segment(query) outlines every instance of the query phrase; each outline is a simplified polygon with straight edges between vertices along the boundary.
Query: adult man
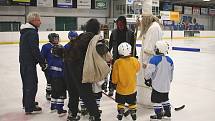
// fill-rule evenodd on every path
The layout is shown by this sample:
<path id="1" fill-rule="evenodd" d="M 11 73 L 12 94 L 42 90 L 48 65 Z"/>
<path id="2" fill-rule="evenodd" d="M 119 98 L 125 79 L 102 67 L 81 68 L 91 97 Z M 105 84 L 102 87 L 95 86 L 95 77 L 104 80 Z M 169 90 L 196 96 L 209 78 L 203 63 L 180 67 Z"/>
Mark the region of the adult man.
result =
<path id="1" fill-rule="evenodd" d="M 115 60 L 119 58 L 118 47 L 122 42 L 128 42 L 132 47 L 132 52 L 133 53 L 135 53 L 135 54 L 132 55 L 135 55 L 136 57 L 136 53 L 137 52 L 133 52 L 133 50 L 137 51 L 135 50 L 137 49 L 133 49 L 135 47 L 134 42 L 135 41 L 134 38 L 134 32 L 131 30 L 127 28 L 127 24 L 125 16 L 120 16 L 116 21 L 117 28 L 113 30 L 110 37 L 109 46 L 109 50 L 110 52 L 113 47 L 112 56 L 113 54 L 113 64 Z M 113 87 L 114 89 L 112 82 L 111 84 L 111 80 L 110 78 L 109 87 L 109 96 L 113 96 L 113 91 L 114 91 Z"/>
<path id="2" fill-rule="evenodd" d="M 44 71 L 47 67 L 47 65 L 45 60 L 41 54 L 39 48 L 39 44 L 38 27 L 39 27 L 41 23 L 39 14 L 35 12 L 33 12 L 28 14 L 27 18 L 27 22 L 28 23 L 21 25 L 20 29 L 21 37 L 20 35 L 19 52 L 20 71 L 23 87 L 23 105 L 25 109 L 25 113 L 27 114 L 38 113 L 42 111 L 42 108 L 39 107 L 37 102 L 35 102 L 35 99 L 37 91 L 37 86 L 38 80 L 36 66 L 38 62 Z"/>
<path id="3" fill-rule="evenodd" d="M 99 57 L 97 51 L 95 54 L 95 43 L 97 43 L 99 39 L 100 28 L 100 24 L 97 19 L 91 19 L 87 21 L 86 26 L 86 32 L 79 35 L 77 39 L 70 43 L 70 48 L 69 48 L 65 50 L 65 59 L 64 57 L 65 65 L 65 79 L 68 84 L 68 89 L 71 99 L 69 103 L 69 107 L 70 113 L 68 116 L 68 121 L 76 121 L 80 119 L 80 118 L 81 117 L 77 116 L 78 109 L 78 105 L 79 97 L 81 97 L 90 115 L 89 120 L 92 121 L 101 121 L 100 115 L 97 104 L 96 103 L 96 99 L 93 93 L 92 86 L 94 80 L 99 81 L 105 78 L 109 72 L 109 68 L 104 60 Z M 100 73 L 96 73 L 94 72 L 98 72 L 98 69 Z M 104 78 L 101 78 L 101 74 L 102 76 Z"/>

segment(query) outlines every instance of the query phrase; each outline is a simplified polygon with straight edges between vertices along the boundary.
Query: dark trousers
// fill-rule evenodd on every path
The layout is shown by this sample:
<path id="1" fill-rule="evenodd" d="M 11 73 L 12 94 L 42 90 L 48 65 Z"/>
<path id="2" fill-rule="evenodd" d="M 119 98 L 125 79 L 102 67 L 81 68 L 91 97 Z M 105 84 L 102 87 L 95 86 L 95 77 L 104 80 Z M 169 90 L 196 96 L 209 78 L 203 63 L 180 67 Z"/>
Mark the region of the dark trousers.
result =
<path id="1" fill-rule="evenodd" d="M 92 90 L 92 84 L 90 83 L 82 83 L 80 87 L 81 87 L 80 90 L 80 94 L 81 98 L 83 101 L 86 107 L 89 112 L 90 116 L 94 116 L 96 118 L 100 118 L 100 115 L 98 107 L 96 102 L 96 98 Z"/>
<path id="2" fill-rule="evenodd" d="M 66 99 L 66 86 L 65 81 L 63 77 L 51 77 L 51 82 L 52 88 L 51 93 L 51 97 L 55 99 Z"/>
<path id="3" fill-rule="evenodd" d="M 36 68 L 36 64 L 34 65 L 35 64 L 30 65 L 32 64 L 20 64 L 20 71 L 23 87 L 23 105 L 25 108 L 25 112 L 32 112 L 34 110 L 35 106 L 35 99 L 37 91 L 38 85 L 37 87 L 38 81 L 37 72 Z"/>
<path id="4" fill-rule="evenodd" d="M 81 62 L 73 63 L 65 62 L 64 65 L 65 65 L 64 69 L 66 84 L 67 82 L 67 87 L 69 94 L 69 102 L 68 106 L 71 111 L 73 115 L 77 115 L 78 110 L 79 98 L 80 97 L 81 97 L 85 105 L 91 116 L 94 116 L 97 120 L 97 118 L 100 119 L 100 115 L 97 104 L 96 103 L 96 99 L 92 91 L 92 84 L 90 83 L 81 83 L 82 77 L 82 69 L 84 69 L 80 67 L 81 63 L 80 65 Z"/>
<path id="5" fill-rule="evenodd" d="M 76 75 L 75 68 L 72 63 L 68 62 L 65 62 L 64 65 L 64 69 L 65 81 L 66 83 L 69 96 L 69 98 L 68 107 L 71 112 L 74 115 L 72 116 L 76 116 L 78 112 L 79 98 L 79 87 L 80 83 L 79 85 L 80 82 L 76 81 L 79 79 L 75 77 L 78 75 Z"/>

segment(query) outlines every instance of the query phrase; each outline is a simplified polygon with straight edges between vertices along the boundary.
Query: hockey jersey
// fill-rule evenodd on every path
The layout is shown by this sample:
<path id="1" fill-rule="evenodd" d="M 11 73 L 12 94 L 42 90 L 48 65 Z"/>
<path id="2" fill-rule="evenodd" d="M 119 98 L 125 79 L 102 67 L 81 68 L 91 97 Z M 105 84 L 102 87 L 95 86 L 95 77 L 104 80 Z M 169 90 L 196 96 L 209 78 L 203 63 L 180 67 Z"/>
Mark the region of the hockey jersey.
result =
<path id="1" fill-rule="evenodd" d="M 152 88 L 159 92 L 164 93 L 165 93 L 169 92 L 170 88 L 170 84 L 173 79 L 173 75 L 174 65 L 172 59 L 168 56 L 155 55 L 150 59 L 149 63 L 146 68 L 145 73 L 145 79 L 152 79 Z"/>
<path id="2" fill-rule="evenodd" d="M 63 71 L 63 59 L 59 57 L 54 56 L 51 54 L 51 50 L 53 46 L 54 45 L 50 43 L 46 43 L 48 44 L 43 45 L 41 51 L 42 55 L 46 58 L 48 65 L 48 75 L 52 77 L 62 77 L 64 76 Z"/>

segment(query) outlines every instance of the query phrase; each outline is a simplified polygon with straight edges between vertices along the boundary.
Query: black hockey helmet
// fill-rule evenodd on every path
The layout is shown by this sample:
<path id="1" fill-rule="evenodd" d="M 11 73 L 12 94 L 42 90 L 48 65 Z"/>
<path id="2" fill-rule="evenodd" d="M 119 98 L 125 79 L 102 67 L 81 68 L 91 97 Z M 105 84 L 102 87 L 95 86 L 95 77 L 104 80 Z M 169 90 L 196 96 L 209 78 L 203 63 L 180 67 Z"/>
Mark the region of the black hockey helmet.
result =
<path id="1" fill-rule="evenodd" d="M 50 33 L 48 36 L 49 42 L 54 43 L 56 43 L 54 41 L 58 40 L 57 42 L 59 42 L 59 35 L 60 34 L 54 33 Z"/>

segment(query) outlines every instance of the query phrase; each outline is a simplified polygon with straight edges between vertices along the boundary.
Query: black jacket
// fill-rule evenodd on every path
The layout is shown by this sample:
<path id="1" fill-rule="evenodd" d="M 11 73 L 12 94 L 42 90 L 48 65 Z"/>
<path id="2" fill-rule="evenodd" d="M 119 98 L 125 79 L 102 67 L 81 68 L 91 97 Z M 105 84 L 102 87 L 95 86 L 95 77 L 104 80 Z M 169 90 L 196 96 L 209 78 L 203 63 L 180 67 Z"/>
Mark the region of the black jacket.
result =
<path id="1" fill-rule="evenodd" d="M 109 52 L 113 47 L 112 56 L 113 54 L 113 59 L 114 61 L 119 58 L 118 50 L 118 46 L 123 42 L 128 42 L 130 45 L 131 43 L 132 49 L 133 52 L 133 47 L 137 47 L 134 44 L 135 39 L 134 37 L 134 33 L 133 31 L 129 29 L 124 29 L 126 30 L 121 31 L 117 29 L 114 29 L 111 34 L 109 44 Z M 134 50 L 136 51 L 136 49 Z M 136 56 L 136 52 L 135 53 Z"/>
<path id="2" fill-rule="evenodd" d="M 38 29 L 32 25 L 28 23 L 21 25 L 21 29 L 20 34 L 21 34 L 20 38 L 19 47 L 19 60 L 20 64 L 35 64 L 35 66 L 38 62 L 41 65 L 45 64 L 45 60 L 43 56 L 41 55 L 39 47 L 39 42 Z"/>

